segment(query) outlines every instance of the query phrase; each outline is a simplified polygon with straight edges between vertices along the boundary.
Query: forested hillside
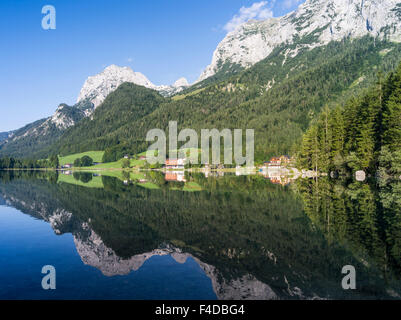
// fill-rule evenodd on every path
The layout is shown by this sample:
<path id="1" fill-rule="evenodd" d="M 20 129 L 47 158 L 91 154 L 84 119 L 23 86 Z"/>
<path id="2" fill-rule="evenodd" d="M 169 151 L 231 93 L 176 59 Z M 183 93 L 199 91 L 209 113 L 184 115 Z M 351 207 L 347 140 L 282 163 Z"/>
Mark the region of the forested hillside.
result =
<path id="1" fill-rule="evenodd" d="M 88 115 L 92 111 L 93 107 L 89 101 L 83 101 L 72 106 L 69 106 L 65 104 L 60 104 L 54 114 L 50 117 L 39 120 L 29 124 L 17 130 L 13 131 L 11 135 L 2 141 L 0 140 L 0 157 L 10 156 L 20 158 L 44 158 L 50 156 L 43 150 L 47 150 L 65 131 L 69 127 L 73 126 Z"/>
<path id="2" fill-rule="evenodd" d="M 77 150 L 87 151 L 92 150 L 103 150 L 128 143 L 135 146 L 136 137 L 127 135 L 142 121 L 143 117 L 149 114 L 157 108 L 165 99 L 156 91 L 130 83 L 124 83 L 114 92 L 109 95 L 101 106 L 96 109 L 92 117 L 83 120 L 75 126 L 69 129 L 57 143 L 52 148 L 53 151 L 46 151 L 49 153 L 58 153 L 69 154 L 73 153 Z M 140 140 L 145 139 L 140 136 Z"/>
<path id="3" fill-rule="evenodd" d="M 281 154 L 295 154 L 300 143 L 302 135 L 311 121 L 319 115 L 323 106 L 332 106 L 347 99 L 373 83 L 379 70 L 385 73 L 394 69 L 401 58 L 401 45 L 366 37 L 358 40 L 344 40 L 310 50 L 305 49 L 292 58 L 288 53 L 296 44 L 279 47 L 267 58 L 251 68 L 229 77 L 227 72 L 216 76 L 172 98 L 164 98 L 155 91 L 131 84 L 124 84 L 107 98 L 103 104 L 97 108 L 92 117 L 82 119 L 81 108 L 74 108 L 63 105 L 63 112 L 76 123 L 66 130 L 58 127 L 51 121 L 41 120 L 16 131 L 14 140 L 2 146 L 0 152 L 4 156 L 11 156 L 23 158 L 46 158 L 54 154 L 63 155 L 91 150 L 106 150 L 105 161 L 114 161 L 126 152 L 137 153 L 145 150 L 148 145 L 145 140 L 148 129 L 157 128 L 166 129 L 169 121 L 177 120 L 180 128 L 193 128 L 199 132 L 203 128 L 255 129 L 256 160 L 260 162 L 271 156 Z M 69 110 L 80 112 L 79 117 L 74 116 Z"/>
<path id="4" fill-rule="evenodd" d="M 256 161 L 262 161 L 273 155 L 282 154 L 295 154 L 304 132 L 325 105 L 332 106 L 373 83 L 379 70 L 385 72 L 393 70 L 401 58 L 401 49 L 400 45 L 366 37 L 358 40 L 345 40 L 341 42 L 333 42 L 326 46 L 304 51 L 293 58 L 286 55 L 288 47 L 282 47 L 274 51 L 268 58 L 249 69 L 222 82 L 211 84 L 204 88 L 176 96 L 171 99 L 162 97 L 154 91 L 129 84 L 123 85 L 107 98 L 105 102 L 96 110 L 92 120 L 87 118 L 74 127 L 70 128 L 53 147 L 45 152 L 49 154 L 59 153 L 66 154 L 91 150 L 106 150 L 105 158 L 109 161 L 115 160 L 124 152 L 139 152 L 145 150 L 148 145 L 145 141 L 147 130 L 154 128 L 167 129 L 168 122 L 174 120 L 178 121 L 179 128 L 193 128 L 199 132 L 203 128 L 255 129 Z"/>
<path id="5" fill-rule="evenodd" d="M 385 78 L 380 74 L 375 85 L 358 97 L 353 97 L 343 106 L 338 106 L 333 110 L 326 109 L 319 118 L 308 130 L 304 137 L 299 159 L 300 165 L 308 168 L 322 171 L 335 170 L 367 170 L 374 173 L 378 168 L 383 175 L 401 174 L 401 63 L 396 71 L 391 73 Z"/>

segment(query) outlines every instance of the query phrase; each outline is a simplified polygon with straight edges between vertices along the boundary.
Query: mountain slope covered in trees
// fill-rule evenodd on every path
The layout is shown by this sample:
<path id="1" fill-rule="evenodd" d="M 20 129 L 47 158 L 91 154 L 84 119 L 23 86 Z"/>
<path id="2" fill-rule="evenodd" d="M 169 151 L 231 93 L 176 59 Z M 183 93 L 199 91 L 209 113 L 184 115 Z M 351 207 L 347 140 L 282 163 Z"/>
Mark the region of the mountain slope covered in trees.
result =
<path id="1" fill-rule="evenodd" d="M 65 104 L 60 104 L 54 114 L 50 117 L 39 120 L 29 124 L 19 129 L 12 132 L 3 140 L 0 139 L 0 157 L 10 156 L 22 158 L 34 158 L 47 157 L 48 155 L 42 151 L 50 147 L 65 131 L 69 127 L 73 126 L 92 112 L 94 106 L 88 101 L 83 101 L 72 106 L 69 106 Z"/>
<path id="2" fill-rule="evenodd" d="M 325 105 L 333 106 L 337 103 L 345 102 L 349 97 L 375 82 L 377 72 L 381 71 L 385 72 L 394 70 L 401 58 L 401 45 L 366 37 L 358 40 L 346 39 L 340 42 L 333 42 L 326 46 L 304 51 L 293 58 L 286 56 L 288 45 L 276 49 L 270 56 L 253 67 L 218 83 L 212 83 L 203 88 L 170 98 L 163 98 L 154 91 L 133 85 L 124 84 L 113 93 L 106 100 L 96 111 L 92 120 L 86 119 L 66 132 L 56 144 L 46 151 L 47 154 L 66 154 L 91 150 L 106 150 L 106 159 L 110 161 L 117 159 L 124 152 L 136 153 L 145 150 L 148 145 L 145 140 L 147 131 L 154 128 L 167 129 L 169 121 L 177 120 L 179 128 L 193 128 L 198 132 L 204 128 L 255 129 L 255 159 L 261 161 L 273 155 L 286 153 L 294 154 L 298 148 L 303 133 Z"/>
<path id="3" fill-rule="evenodd" d="M 66 154 L 75 153 L 76 150 L 102 150 L 127 143 L 129 137 L 126 133 L 132 131 L 141 122 L 144 117 L 152 112 L 161 105 L 165 100 L 157 91 L 130 83 L 124 83 L 115 91 L 108 96 L 104 102 L 96 109 L 91 117 L 83 120 L 75 126 L 66 131 L 62 137 L 47 153 L 61 153 Z M 134 145 L 135 141 L 131 138 L 130 143 Z"/>
<path id="4" fill-rule="evenodd" d="M 367 170 L 374 173 L 378 168 L 383 175 L 401 174 L 401 63 L 396 71 L 391 73 L 385 78 L 380 75 L 375 85 L 358 97 L 353 97 L 343 106 L 338 106 L 333 110 L 326 109 L 319 118 L 308 130 L 304 137 L 299 159 L 301 166 L 320 171 L 337 170 Z"/>

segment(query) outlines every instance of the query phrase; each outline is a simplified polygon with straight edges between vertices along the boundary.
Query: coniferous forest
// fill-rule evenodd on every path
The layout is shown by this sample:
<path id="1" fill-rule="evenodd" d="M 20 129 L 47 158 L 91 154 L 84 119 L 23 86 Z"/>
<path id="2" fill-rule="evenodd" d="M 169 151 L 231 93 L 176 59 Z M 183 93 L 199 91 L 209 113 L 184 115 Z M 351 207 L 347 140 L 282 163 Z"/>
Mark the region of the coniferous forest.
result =
<path id="1" fill-rule="evenodd" d="M 288 46 L 279 47 L 267 58 L 251 68 L 220 82 L 200 84 L 189 91 L 171 98 L 163 98 L 154 91 L 131 84 L 124 84 L 109 96 L 101 106 L 96 109 L 92 120 L 86 119 L 67 131 L 45 154 L 68 154 L 92 150 L 106 150 L 104 161 L 116 161 L 126 152 L 137 153 L 146 150 L 149 144 L 144 140 L 149 129 L 159 128 L 167 132 L 168 122 L 173 120 L 178 122 L 178 129 L 191 128 L 199 133 L 202 128 L 216 128 L 220 130 L 226 128 L 255 129 L 255 161 L 261 163 L 278 154 L 296 155 L 304 133 L 313 119 L 317 118 L 326 104 L 331 108 L 336 104 L 345 101 L 373 83 L 377 74 L 381 70 L 386 73 L 395 69 L 401 59 L 401 46 L 369 37 L 357 40 L 345 39 L 341 42 L 333 42 L 326 46 L 303 52 L 291 59 L 284 56 Z"/>
<path id="2" fill-rule="evenodd" d="M 127 153 L 135 154 L 146 150 L 149 145 L 145 140 L 148 130 L 158 128 L 167 131 L 168 121 L 177 121 L 179 130 L 190 127 L 200 133 L 200 129 L 255 129 L 255 159 L 257 163 L 262 163 L 271 157 L 283 154 L 295 155 L 299 149 L 303 135 L 310 125 L 321 113 L 325 106 L 330 109 L 356 95 L 374 83 L 380 70 L 385 74 L 394 70 L 401 59 L 401 45 L 371 37 L 366 37 L 359 39 L 347 39 L 310 50 L 304 49 L 293 58 L 286 55 L 287 50 L 294 49 L 291 45 L 283 45 L 277 48 L 265 59 L 248 69 L 229 75 L 214 78 L 194 85 L 187 90 L 169 98 L 163 97 L 156 91 L 125 82 L 104 101 L 94 112 L 93 117 L 83 119 L 60 135 L 55 136 L 44 144 L 40 144 L 26 137 L 0 146 L 0 157 L 11 156 L 21 158 L 45 159 L 54 154 L 63 155 L 95 150 L 106 151 L 103 161 L 108 162 L 117 160 Z"/>
<path id="3" fill-rule="evenodd" d="M 304 136 L 298 161 L 300 166 L 318 171 L 326 172 L 332 170 L 341 172 L 363 170 L 373 173 L 377 172 L 383 177 L 401 174 L 401 64 L 396 70 L 385 77 L 380 74 L 374 86 L 368 89 L 362 94 L 352 98 L 343 105 L 338 105 L 333 109 L 325 108 L 318 120 L 313 123 Z"/>
<path id="4" fill-rule="evenodd" d="M 14 5 L 5 0 L 0 4 L 6 29 L 1 38 L 9 46 L 2 51 L 3 73 L 0 145 L 0 300 L 67 301 L 139 301 L 137 311 L 148 311 L 152 318 L 180 317 L 257 318 L 256 304 L 246 301 L 291 300 L 401 300 L 401 0 L 277 0 L 237 1 L 172 1 L 156 4 L 140 1 L 70 1 L 72 5 Z"/>
<path id="5" fill-rule="evenodd" d="M 76 125 L 40 143 L 27 137 L 0 146 L 0 158 L 5 158 L 1 165 L 6 168 L 12 158 L 29 159 L 48 159 L 55 155 L 66 155 L 88 151 L 105 151 L 102 162 L 112 162 L 120 159 L 126 154 L 135 154 L 145 151 L 150 143 L 146 141 L 146 135 L 149 130 L 157 128 L 168 132 L 169 121 L 178 121 L 178 130 L 190 128 L 200 133 L 201 129 L 255 129 L 255 160 L 258 165 L 272 157 L 283 154 L 298 155 L 298 167 L 325 172 L 333 170 L 341 172 L 360 170 L 366 170 L 372 173 L 377 171 L 383 176 L 400 174 L 401 110 L 401 67 L 397 67 L 401 60 L 401 45 L 369 37 L 354 40 L 347 39 L 310 50 L 306 50 L 291 58 L 284 55 L 291 45 L 284 45 L 274 50 L 270 56 L 250 68 L 229 76 L 218 77 L 196 84 L 184 92 L 169 98 L 163 97 L 156 91 L 130 83 L 124 83 L 108 96 L 104 102 L 94 111 L 93 116 L 78 121 Z M 11 161 L 16 168 L 41 167 L 46 164 L 27 160 Z"/>

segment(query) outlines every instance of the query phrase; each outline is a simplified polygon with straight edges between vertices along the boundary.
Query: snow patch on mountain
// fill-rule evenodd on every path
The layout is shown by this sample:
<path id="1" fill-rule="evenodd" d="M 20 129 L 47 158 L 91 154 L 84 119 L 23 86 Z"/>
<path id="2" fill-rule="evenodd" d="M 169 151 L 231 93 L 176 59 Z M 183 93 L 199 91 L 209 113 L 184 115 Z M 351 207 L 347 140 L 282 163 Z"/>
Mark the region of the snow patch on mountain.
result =
<path id="1" fill-rule="evenodd" d="M 304 4 L 300 5 L 298 9 L 282 17 L 269 19 L 262 21 L 248 21 L 233 31 L 229 32 L 214 52 L 211 64 L 203 71 L 197 82 L 201 81 L 214 75 L 222 69 L 225 64 L 238 65 L 247 68 L 264 59 L 272 53 L 274 49 L 283 44 L 300 44 L 289 53 L 291 57 L 296 56 L 300 49 L 305 48 L 311 49 L 315 47 L 325 45 L 332 41 L 338 41 L 345 37 L 358 38 L 367 35 L 387 39 L 394 42 L 401 42 L 401 0 L 395 0 L 307 0 Z M 306 36 L 310 37 L 309 41 L 305 41 Z"/>

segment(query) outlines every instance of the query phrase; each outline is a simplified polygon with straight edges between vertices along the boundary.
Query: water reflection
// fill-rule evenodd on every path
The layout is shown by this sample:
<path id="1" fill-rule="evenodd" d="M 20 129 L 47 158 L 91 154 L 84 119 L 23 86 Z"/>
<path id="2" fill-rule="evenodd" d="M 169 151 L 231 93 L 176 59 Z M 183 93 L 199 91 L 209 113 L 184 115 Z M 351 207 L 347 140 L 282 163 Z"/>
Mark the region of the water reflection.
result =
<path id="1" fill-rule="evenodd" d="M 363 183 L 351 181 L 332 180 L 326 178 L 320 179 L 299 180 L 297 183 L 304 202 L 305 211 L 312 221 L 324 234 L 329 244 L 336 242 L 349 247 L 356 257 L 366 265 L 379 270 L 380 277 L 388 281 L 400 279 L 401 271 L 401 255 L 401 182 L 395 181 L 381 185 Z"/>
<path id="2" fill-rule="evenodd" d="M 263 174 L 238 176 L 229 174 L 219 177 L 206 176 L 202 173 L 174 172 L 169 176 L 153 171 L 138 173 L 113 173 L 114 177 L 84 173 L 65 174 L 8 172 L 1 173 L 0 193 L 3 201 L 25 213 L 48 222 L 56 234 L 72 234 L 76 249 L 83 263 L 99 269 L 105 277 L 124 276 L 141 269 L 146 261 L 157 256 L 171 256 L 179 265 L 193 259 L 210 280 L 218 299 L 246 299 L 387 298 L 397 297 L 401 291 L 399 286 L 401 238 L 400 185 L 396 183 L 376 187 L 366 184 L 306 179 L 284 187 L 272 184 Z M 341 267 L 348 264 L 355 265 L 359 277 L 356 291 L 344 291 L 341 287 Z"/>

